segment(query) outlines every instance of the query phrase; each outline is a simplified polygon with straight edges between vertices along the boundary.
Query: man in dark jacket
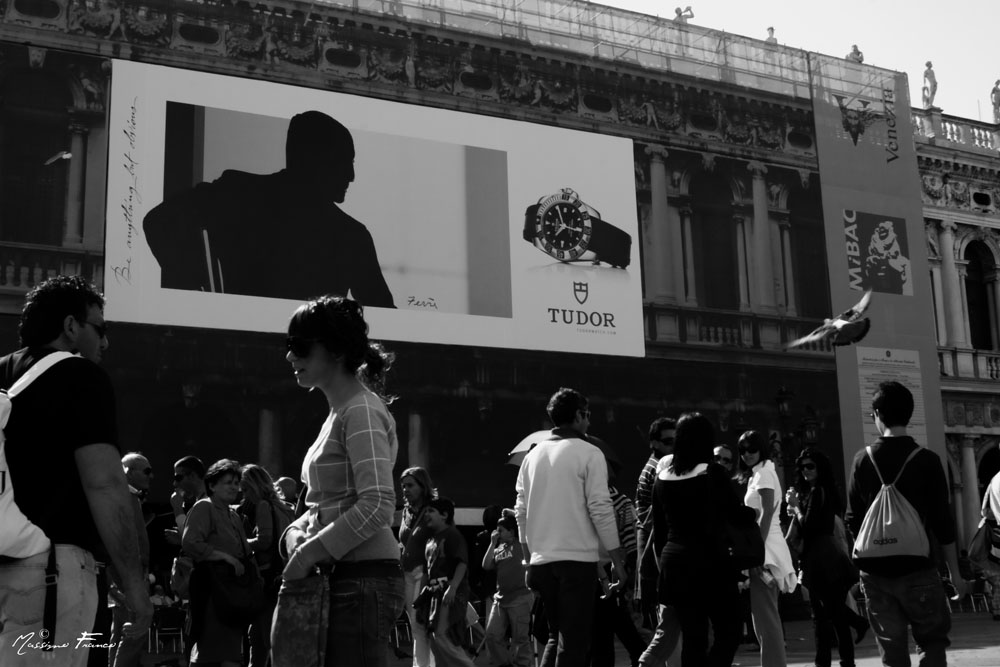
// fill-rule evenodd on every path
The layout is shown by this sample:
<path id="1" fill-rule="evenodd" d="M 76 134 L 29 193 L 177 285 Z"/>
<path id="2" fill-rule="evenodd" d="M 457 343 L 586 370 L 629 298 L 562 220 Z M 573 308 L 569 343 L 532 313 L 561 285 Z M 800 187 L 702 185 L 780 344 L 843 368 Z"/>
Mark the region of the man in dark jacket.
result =
<path id="1" fill-rule="evenodd" d="M 162 288 L 221 292 L 274 298 L 302 300 L 325 292 L 351 296 L 366 306 L 393 308 L 394 303 L 379 264 L 372 236 L 364 225 L 339 208 L 354 177 L 355 147 L 349 130 L 333 118 L 318 111 L 307 111 L 291 118 L 286 139 L 286 169 L 265 175 L 228 170 L 212 183 L 202 183 L 161 203 L 146 215 L 142 225 L 149 245 L 161 269 Z"/>

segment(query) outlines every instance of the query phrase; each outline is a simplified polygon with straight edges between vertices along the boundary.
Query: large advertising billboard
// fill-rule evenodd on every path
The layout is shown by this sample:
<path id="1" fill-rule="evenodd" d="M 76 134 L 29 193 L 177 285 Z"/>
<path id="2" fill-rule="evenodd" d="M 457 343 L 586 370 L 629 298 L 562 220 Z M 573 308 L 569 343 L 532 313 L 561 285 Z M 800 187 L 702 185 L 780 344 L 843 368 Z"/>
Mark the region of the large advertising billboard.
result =
<path id="1" fill-rule="evenodd" d="M 910 426 L 918 442 L 943 454 L 943 429 L 936 337 L 931 295 L 915 149 L 910 130 L 910 107 L 906 75 L 827 56 L 811 54 L 812 87 L 832 300 L 835 313 L 858 301 L 861 291 L 873 291 L 867 315 L 872 325 L 862 348 L 839 347 L 836 358 L 846 467 L 850 467 L 855 452 L 872 441 L 871 398 L 880 381 L 894 378 L 909 387 L 919 408 Z"/>
<path id="2" fill-rule="evenodd" d="M 256 331 L 284 331 L 289 315 L 301 301 L 325 293 L 349 294 L 365 304 L 372 337 L 394 340 L 638 356 L 644 355 L 632 149 L 629 140 L 492 117 L 265 82 L 115 60 L 112 79 L 107 212 L 106 276 L 109 320 Z"/>

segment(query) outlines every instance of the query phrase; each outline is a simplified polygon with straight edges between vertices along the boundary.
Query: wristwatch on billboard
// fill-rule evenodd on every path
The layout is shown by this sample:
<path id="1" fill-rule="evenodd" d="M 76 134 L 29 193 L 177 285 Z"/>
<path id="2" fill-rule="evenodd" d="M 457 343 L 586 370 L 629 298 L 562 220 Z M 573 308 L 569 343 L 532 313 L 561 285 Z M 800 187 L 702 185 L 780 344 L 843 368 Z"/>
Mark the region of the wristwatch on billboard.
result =
<path id="1" fill-rule="evenodd" d="M 581 200 L 575 191 L 564 187 L 559 193 L 544 197 L 526 209 L 523 238 L 545 253 L 562 262 L 591 261 L 595 264 L 603 262 L 616 267 L 625 268 L 629 265 L 632 240 L 630 235 L 601 219 L 598 211 Z"/>

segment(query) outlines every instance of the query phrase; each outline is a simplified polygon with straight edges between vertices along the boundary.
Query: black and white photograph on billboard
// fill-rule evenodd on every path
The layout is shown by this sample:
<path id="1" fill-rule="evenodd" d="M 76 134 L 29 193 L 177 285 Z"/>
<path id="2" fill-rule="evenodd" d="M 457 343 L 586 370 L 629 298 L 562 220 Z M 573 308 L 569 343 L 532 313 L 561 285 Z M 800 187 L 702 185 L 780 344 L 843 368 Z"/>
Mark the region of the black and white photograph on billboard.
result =
<path id="1" fill-rule="evenodd" d="M 408 341 L 633 355 L 643 354 L 641 306 L 631 141 L 522 122 L 240 78 L 114 61 L 107 215 L 108 295 L 116 295 L 113 317 L 124 321 L 257 331 L 279 331 L 298 302 L 326 293 L 349 295 L 364 304 L 374 337 Z"/>
<path id="2" fill-rule="evenodd" d="M 80 275 L 100 286 L 103 282 L 104 259 L 105 177 L 108 135 L 107 103 L 112 63 L 107 59 L 0 41 L 0 312 L 20 313 L 25 293 L 47 278 L 60 274 Z"/>
<path id="3" fill-rule="evenodd" d="M 870 290 L 881 293 L 913 296 L 913 289 L 905 219 L 845 209 L 843 213 L 845 236 L 845 249 L 847 256 L 850 285 L 852 289 L 863 291 Z"/>

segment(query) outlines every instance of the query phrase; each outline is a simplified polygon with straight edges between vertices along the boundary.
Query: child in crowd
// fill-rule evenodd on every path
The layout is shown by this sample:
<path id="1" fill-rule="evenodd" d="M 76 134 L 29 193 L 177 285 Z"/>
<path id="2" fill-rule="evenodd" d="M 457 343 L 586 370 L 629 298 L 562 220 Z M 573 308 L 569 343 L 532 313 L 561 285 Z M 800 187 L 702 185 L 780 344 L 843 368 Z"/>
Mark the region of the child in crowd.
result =
<path id="1" fill-rule="evenodd" d="M 426 569 L 423 591 L 414 604 L 418 607 L 418 616 L 427 616 L 426 627 L 431 639 L 431 649 L 437 667 L 473 667 L 472 660 L 462 647 L 462 637 L 466 630 L 466 610 L 470 594 L 468 579 L 468 550 L 466 541 L 454 524 L 454 503 L 445 497 L 429 500 L 426 512 L 426 525 L 433 532 L 425 547 Z"/>
<path id="2" fill-rule="evenodd" d="M 512 510 L 505 510 L 491 536 L 490 548 L 486 551 L 482 563 L 484 570 L 497 570 L 497 588 L 486 631 L 486 644 L 491 666 L 496 667 L 511 665 L 518 667 L 529 667 L 532 663 L 530 643 L 530 619 L 533 596 L 525 584 L 526 566 L 522 564 L 525 559 L 518 538 L 517 524 Z M 511 628 L 509 652 L 506 643 L 507 627 Z"/>

